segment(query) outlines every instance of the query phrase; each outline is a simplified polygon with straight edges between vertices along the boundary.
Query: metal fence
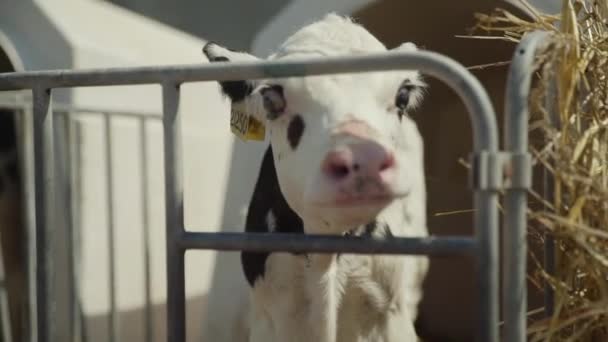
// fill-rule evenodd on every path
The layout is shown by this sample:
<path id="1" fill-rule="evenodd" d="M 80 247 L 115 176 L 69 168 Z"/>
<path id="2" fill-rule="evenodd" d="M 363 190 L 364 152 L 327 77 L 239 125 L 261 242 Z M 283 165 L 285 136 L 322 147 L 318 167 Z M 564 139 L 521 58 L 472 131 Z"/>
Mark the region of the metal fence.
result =
<path id="1" fill-rule="evenodd" d="M 78 116 L 101 117 L 105 159 L 105 179 L 101 180 L 105 186 L 107 215 L 108 261 L 107 286 L 109 299 L 108 326 L 109 341 L 119 341 L 119 331 L 116 286 L 116 264 L 114 198 L 114 182 L 112 136 L 112 118 L 130 118 L 137 121 L 137 131 L 140 149 L 139 167 L 141 184 L 139 196 L 141 204 L 143 267 L 144 318 L 144 341 L 151 341 L 153 337 L 153 317 L 151 281 L 151 234 L 148 222 L 149 213 L 148 158 L 149 139 L 146 129 L 151 123 L 158 123 L 162 116 L 149 113 L 121 111 L 78 106 L 54 102 L 52 109 L 54 120 L 55 139 L 54 144 L 56 173 L 54 178 L 56 198 L 62 205 L 63 211 L 57 210 L 55 217 L 65 229 L 54 228 L 55 240 L 47 250 L 47 257 L 53 258 L 53 274 L 65 274 L 69 292 L 65 312 L 55 313 L 54 317 L 63 317 L 61 329 L 75 341 L 88 341 L 91 334 L 87 332 L 79 290 L 81 276 L 79 270 L 80 248 L 79 225 L 79 214 L 81 210 L 78 202 L 73 200 L 74 195 L 78 190 L 81 176 L 75 165 L 79 147 L 76 137 L 81 135 L 81 130 L 79 125 L 70 120 Z M 22 120 L 29 118 L 33 110 L 31 93 L 20 91 L 0 92 L 0 110 L 14 111 L 15 118 Z M 7 300 L 2 299 L 7 296 L 4 275 L 0 272 L 0 319 L 3 337 L 0 341 L 13 341 L 9 319 Z M 59 261 L 52 248 L 57 243 L 58 235 L 65 240 L 65 257 Z M 36 257 L 34 250 L 37 246 L 30 246 L 30 260 Z M 31 330 L 31 341 L 37 340 L 36 331 Z M 0 259 L 0 271 L 4 265 Z M 28 165 L 28 157 L 23 161 Z M 23 121 L 16 126 L 23 126 Z"/>
<path id="2" fill-rule="evenodd" d="M 186 250 L 195 249 L 334 253 L 387 254 L 470 255 L 476 260 L 480 301 L 477 340 L 490 342 L 499 340 L 498 274 L 499 270 L 498 243 L 498 197 L 500 190 L 505 192 L 505 274 L 503 295 L 506 341 L 524 341 L 526 313 L 526 254 L 525 227 L 526 194 L 531 182 L 530 158 L 527 152 L 527 94 L 530 82 L 531 62 L 536 44 L 542 39 L 541 35 L 530 35 L 516 51 L 507 89 L 505 151 L 499 151 L 497 126 L 494 111 L 487 93 L 477 79 L 461 65 L 447 57 L 431 52 L 423 51 L 313 60 L 233 63 L 227 64 L 219 63 L 191 66 L 150 67 L 75 71 L 46 71 L 0 74 L 0 91 L 30 89 L 33 96 L 30 139 L 33 150 L 33 181 L 29 189 L 34 194 L 30 235 L 34 237 L 30 260 L 35 274 L 32 294 L 35 299 L 32 312 L 35 323 L 33 341 L 57 341 L 49 289 L 55 265 L 50 253 L 49 240 L 54 228 L 57 206 L 55 194 L 59 190 L 54 173 L 56 160 L 54 153 L 54 118 L 52 114 L 52 90 L 58 88 L 144 84 L 159 84 L 162 88 L 163 106 L 167 273 L 167 341 L 180 342 L 185 340 L 185 281 L 184 258 Z M 474 134 L 470 177 L 474 198 L 474 237 L 449 237 L 401 238 L 385 241 L 343 237 L 283 234 L 212 233 L 188 232 L 184 226 L 179 101 L 181 83 L 200 81 L 252 79 L 394 70 L 399 69 L 417 69 L 444 82 L 458 94 L 469 112 Z"/>

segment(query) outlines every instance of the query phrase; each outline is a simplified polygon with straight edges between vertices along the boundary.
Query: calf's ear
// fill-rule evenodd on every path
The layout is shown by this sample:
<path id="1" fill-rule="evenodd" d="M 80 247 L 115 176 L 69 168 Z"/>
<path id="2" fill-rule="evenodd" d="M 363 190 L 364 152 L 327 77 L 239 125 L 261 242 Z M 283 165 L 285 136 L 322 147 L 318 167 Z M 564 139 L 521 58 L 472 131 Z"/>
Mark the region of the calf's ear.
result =
<path id="1" fill-rule="evenodd" d="M 233 51 L 212 42 L 207 42 L 203 48 L 203 52 L 210 62 L 231 62 L 252 61 L 259 60 L 254 56 L 246 53 Z M 243 80 L 235 80 L 233 81 L 221 81 L 219 82 L 222 92 L 234 102 L 238 102 L 243 100 L 253 92 L 257 85 L 257 81 Z"/>
<path id="2" fill-rule="evenodd" d="M 263 82 L 257 80 L 236 80 L 232 81 L 218 81 L 221 88 L 221 92 L 230 99 L 234 106 L 238 106 L 250 116 L 252 116 L 262 122 L 266 119 L 266 113 L 264 107 L 264 101 L 260 90 L 264 88 Z M 207 58 L 211 63 L 220 62 L 233 62 L 256 61 L 260 59 L 248 53 L 235 51 L 229 49 L 212 42 L 207 42 L 203 48 L 203 52 Z"/>
<path id="3" fill-rule="evenodd" d="M 428 87 L 423 78 L 418 71 L 413 70 L 409 70 L 404 73 L 404 78 L 397 92 L 397 101 L 404 95 L 407 95 L 407 106 L 403 109 L 407 111 L 413 110 L 419 106 Z M 414 52 L 418 50 L 418 48 L 413 42 L 405 42 L 391 49 L 389 52 Z"/>

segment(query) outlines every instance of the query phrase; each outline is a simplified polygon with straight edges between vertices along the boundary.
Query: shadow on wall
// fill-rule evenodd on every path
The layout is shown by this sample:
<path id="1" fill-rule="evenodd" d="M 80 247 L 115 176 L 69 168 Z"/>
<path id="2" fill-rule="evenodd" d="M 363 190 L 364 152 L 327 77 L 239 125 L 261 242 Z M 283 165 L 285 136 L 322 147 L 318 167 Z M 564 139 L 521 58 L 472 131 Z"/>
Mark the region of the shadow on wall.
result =
<path id="1" fill-rule="evenodd" d="M 473 234 L 472 209 L 472 194 L 469 188 L 467 170 L 458 160 L 467 160 L 472 147 L 472 133 L 467 111 L 455 93 L 442 83 L 429 77 L 429 92 L 421 110 L 413 115 L 418 124 L 425 142 L 425 162 L 428 197 L 428 222 L 430 233 L 437 235 L 468 235 Z M 411 11 L 411 3 L 397 0 L 384 0 L 371 5 L 354 15 L 359 21 L 390 48 L 404 41 L 413 41 L 421 48 L 441 53 L 451 57 L 466 66 L 471 66 L 510 60 L 516 45 L 505 42 L 457 38 L 456 35 L 467 35 L 467 29 L 474 26 L 474 12 L 490 12 L 497 6 L 496 2 L 480 0 L 446 2 L 438 0 L 417 2 L 415 11 Z M 473 341 L 477 320 L 476 276 L 472 259 L 458 258 L 433 258 L 425 286 L 425 295 L 422 301 L 418 326 L 422 338 L 426 341 L 456 342 Z M 507 67 L 492 67 L 472 71 L 488 91 L 498 116 L 497 121 L 501 130 Z M 536 291 L 530 294 L 529 307 L 536 308 L 541 305 L 542 296 Z M 446 214 L 459 211 L 465 212 Z M 529 291 L 535 290 L 529 286 Z"/>
<path id="2" fill-rule="evenodd" d="M 118 337 L 120 341 L 145 341 L 146 333 L 144 329 L 145 323 L 145 312 L 143 308 L 121 311 L 118 313 L 119 331 Z M 201 321 L 203 318 L 203 310 L 207 304 L 207 296 L 198 296 L 187 299 L 186 317 L 187 342 L 201 342 Z M 108 329 L 109 319 L 109 315 L 95 315 L 86 317 L 86 335 L 93 337 L 90 341 L 109 341 L 109 333 Z M 152 306 L 152 313 L 153 321 L 151 335 L 151 341 L 165 341 L 167 336 L 166 331 L 166 304 L 157 304 Z"/>

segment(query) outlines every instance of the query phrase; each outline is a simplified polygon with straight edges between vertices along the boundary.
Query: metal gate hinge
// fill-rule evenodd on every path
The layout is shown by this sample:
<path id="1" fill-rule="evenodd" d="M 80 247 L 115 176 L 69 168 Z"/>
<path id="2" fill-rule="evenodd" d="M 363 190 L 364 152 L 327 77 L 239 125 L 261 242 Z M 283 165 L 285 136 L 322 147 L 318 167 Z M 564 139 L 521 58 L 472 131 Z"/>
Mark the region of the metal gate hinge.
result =
<path id="1" fill-rule="evenodd" d="M 481 152 L 471 154 L 470 159 L 471 165 L 470 180 L 470 184 L 473 189 L 497 191 L 509 189 L 529 189 L 532 183 L 531 170 L 531 158 L 528 153 L 494 152 L 481 151 Z"/>

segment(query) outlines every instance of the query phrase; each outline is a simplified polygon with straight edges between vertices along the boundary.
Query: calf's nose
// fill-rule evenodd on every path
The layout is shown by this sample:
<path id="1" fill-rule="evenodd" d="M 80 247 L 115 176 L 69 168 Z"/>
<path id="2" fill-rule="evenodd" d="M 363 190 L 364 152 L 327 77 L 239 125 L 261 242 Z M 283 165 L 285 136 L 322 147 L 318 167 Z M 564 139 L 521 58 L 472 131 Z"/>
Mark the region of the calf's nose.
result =
<path id="1" fill-rule="evenodd" d="M 395 158 L 393 153 L 378 143 L 367 141 L 348 145 L 329 152 L 326 156 L 322 164 L 322 171 L 328 178 L 334 182 L 346 182 L 356 178 L 373 179 L 378 181 L 385 182 L 387 176 L 395 166 Z"/>

